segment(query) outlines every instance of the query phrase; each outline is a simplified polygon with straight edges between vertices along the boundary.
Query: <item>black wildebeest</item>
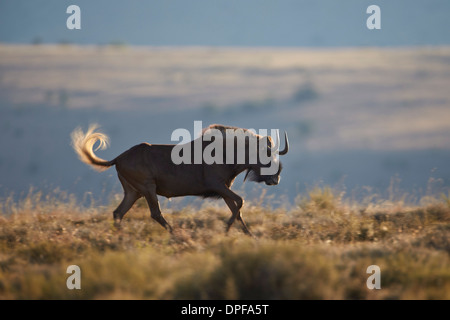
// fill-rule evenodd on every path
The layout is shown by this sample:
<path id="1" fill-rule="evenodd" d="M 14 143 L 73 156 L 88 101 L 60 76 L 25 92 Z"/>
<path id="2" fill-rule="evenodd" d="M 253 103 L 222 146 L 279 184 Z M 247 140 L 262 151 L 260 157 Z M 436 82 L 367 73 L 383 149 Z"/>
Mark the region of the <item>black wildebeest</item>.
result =
<path id="1" fill-rule="evenodd" d="M 245 178 L 258 182 L 264 182 L 268 185 L 277 185 L 280 179 L 281 165 L 276 156 L 286 154 L 290 146 L 285 132 L 285 146 L 283 150 L 278 151 L 279 141 L 277 137 L 276 147 L 270 136 L 261 136 L 250 130 L 220 125 L 212 125 L 204 129 L 200 137 L 183 145 L 155 144 L 142 143 L 131 148 L 110 161 L 104 160 L 96 156 L 93 151 L 94 145 L 98 142 L 98 149 L 106 147 L 109 138 L 103 133 L 96 131 L 97 125 L 92 125 L 85 134 L 79 127 L 71 133 L 72 146 L 82 161 L 101 171 L 115 165 L 119 179 L 124 189 L 124 198 L 113 214 L 115 223 L 117 227 L 126 213 L 139 198 L 145 197 L 151 212 L 151 217 L 171 232 L 171 227 L 161 214 L 157 194 L 168 198 L 189 195 L 207 197 L 223 198 L 232 213 L 227 225 L 226 231 L 228 231 L 236 218 L 241 222 L 245 233 L 250 233 L 243 219 L 240 211 L 244 202 L 242 198 L 230 189 L 235 179 L 241 173 L 247 170 Z M 204 137 L 215 130 L 226 137 L 228 132 L 235 133 L 231 140 L 224 138 L 223 149 L 217 148 L 214 152 L 216 156 L 223 157 L 223 161 L 207 164 L 203 159 L 200 163 L 194 161 L 194 155 L 196 151 L 203 152 L 211 143 L 215 142 L 218 136 L 208 139 Z M 173 162 L 174 146 L 182 147 L 182 153 L 190 152 L 189 158 L 193 160 L 177 164 Z M 274 163 L 276 163 L 276 171 L 269 174 L 262 174 L 262 170 L 269 168 Z M 232 154 L 230 159 L 226 146 L 232 146 Z M 240 150 L 244 152 L 245 156 L 238 160 Z M 244 143 L 240 144 L 236 141 L 244 136 Z M 258 150 L 256 158 L 251 159 L 251 154 L 255 155 L 254 150 Z M 268 161 L 262 161 L 264 153 Z M 200 143 L 200 148 L 196 147 L 196 143 Z"/>

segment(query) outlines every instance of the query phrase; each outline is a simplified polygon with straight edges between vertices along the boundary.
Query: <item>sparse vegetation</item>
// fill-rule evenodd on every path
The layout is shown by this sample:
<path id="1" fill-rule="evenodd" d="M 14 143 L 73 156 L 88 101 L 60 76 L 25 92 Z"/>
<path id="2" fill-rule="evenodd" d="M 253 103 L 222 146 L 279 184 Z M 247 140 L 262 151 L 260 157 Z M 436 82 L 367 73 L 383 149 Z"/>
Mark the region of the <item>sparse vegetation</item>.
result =
<path id="1" fill-rule="evenodd" d="M 112 225 L 112 207 L 82 208 L 69 195 L 56 193 L 45 197 L 39 192 L 32 192 L 20 203 L 5 198 L 0 207 L 0 299 L 121 299 L 126 298 L 149 299 L 450 299 L 450 208 L 443 197 L 429 206 L 409 207 L 404 204 L 387 206 L 377 202 L 362 206 L 350 203 L 334 190 L 326 188 L 313 188 L 307 196 L 298 198 L 297 205 L 291 208 L 269 209 L 261 205 L 261 200 L 246 203 L 243 213 L 249 226 L 255 235 L 255 239 L 245 236 L 237 223 L 225 236 L 225 223 L 229 214 L 225 206 L 209 202 L 200 207 L 163 208 L 175 230 L 173 236 L 151 220 L 146 206 L 136 206 L 127 214 L 119 231 Z M 73 264 L 80 266 L 82 274 L 81 290 L 68 290 L 66 286 L 66 268 Z M 370 290 L 366 287 L 367 267 L 375 264 L 381 267 L 381 290 Z"/>

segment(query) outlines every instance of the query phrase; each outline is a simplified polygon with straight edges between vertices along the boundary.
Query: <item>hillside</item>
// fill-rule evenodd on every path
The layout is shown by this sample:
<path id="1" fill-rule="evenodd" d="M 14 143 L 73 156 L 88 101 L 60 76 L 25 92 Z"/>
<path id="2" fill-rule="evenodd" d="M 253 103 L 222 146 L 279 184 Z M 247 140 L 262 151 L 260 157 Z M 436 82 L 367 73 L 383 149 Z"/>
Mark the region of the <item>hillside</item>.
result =
<path id="1" fill-rule="evenodd" d="M 28 193 L 30 186 L 48 192 L 58 188 L 75 195 L 81 200 L 88 194 L 107 204 L 110 194 L 121 191 L 114 169 L 98 174 L 79 162 L 70 145 L 70 131 L 81 125 L 85 130 L 90 123 L 97 122 L 111 139 L 111 147 L 98 155 L 109 160 L 137 143 L 173 143 L 170 138 L 174 129 L 185 128 L 193 134 L 193 120 L 201 120 L 204 126 L 215 123 L 258 129 L 278 129 L 289 132 L 291 152 L 282 159 L 285 168 L 279 186 L 267 189 L 270 195 L 286 195 L 291 202 L 300 193 L 317 184 L 332 185 L 349 193 L 367 188 L 385 196 L 393 181 L 398 189 L 415 199 L 448 191 L 450 184 L 450 169 L 448 165 L 450 154 L 450 90 L 450 51 L 449 47 L 304 49 L 282 48 L 135 47 L 123 46 L 21 45 L 1 45 L 0 50 L 0 149 L 9 151 L 0 153 L 0 196 L 5 199 L 13 193 L 16 200 Z M 242 178 L 238 178 L 236 188 L 241 188 Z M 253 184 L 243 186 L 251 192 Z"/>

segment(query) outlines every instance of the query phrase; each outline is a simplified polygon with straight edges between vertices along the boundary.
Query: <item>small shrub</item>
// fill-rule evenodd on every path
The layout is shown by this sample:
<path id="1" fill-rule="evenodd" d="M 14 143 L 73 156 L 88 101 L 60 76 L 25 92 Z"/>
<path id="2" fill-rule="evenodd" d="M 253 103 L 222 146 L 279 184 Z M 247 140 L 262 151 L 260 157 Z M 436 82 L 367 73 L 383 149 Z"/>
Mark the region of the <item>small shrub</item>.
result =
<path id="1" fill-rule="evenodd" d="M 318 212 L 320 213 L 325 211 L 330 213 L 336 211 L 337 211 L 340 201 L 340 200 L 334 193 L 331 188 L 327 187 L 322 188 L 316 187 L 308 192 L 308 197 L 304 198 L 298 198 L 297 202 L 300 208 L 307 212 Z"/>

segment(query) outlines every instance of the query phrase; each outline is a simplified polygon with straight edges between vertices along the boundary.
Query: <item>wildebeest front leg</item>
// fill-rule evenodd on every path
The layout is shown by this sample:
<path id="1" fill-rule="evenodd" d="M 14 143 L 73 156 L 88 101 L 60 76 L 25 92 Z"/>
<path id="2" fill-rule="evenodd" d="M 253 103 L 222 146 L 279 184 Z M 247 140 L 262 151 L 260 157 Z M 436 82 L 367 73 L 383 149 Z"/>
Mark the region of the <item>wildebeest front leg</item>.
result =
<path id="1" fill-rule="evenodd" d="M 153 185 L 148 188 L 149 189 L 144 195 L 147 201 L 151 213 L 151 217 L 160 224 L 166 229 L 172 232 L 172 228 L 162 215 L 160 208 L 159 203 L 156 192 L 156 186 Z"/>
<path id="2" fill-rule="evenodd" d="M 228 191 L 224 191 L 224 193 L 223 198 L 232 213 L 232 215 L 229 220 L 227 224 L 226 232 L 228 232 L 230 228 L 234 222 L 236 218 L 240 221 L 243 227 L 244 232 L 247 234 L 252 236 L 252 234 L 249 230 L 245 222 L 242 217 L 240 210 L 242 208 L 244 201 L 241 197 L 230 190 L 226 189 Z"/>

